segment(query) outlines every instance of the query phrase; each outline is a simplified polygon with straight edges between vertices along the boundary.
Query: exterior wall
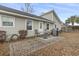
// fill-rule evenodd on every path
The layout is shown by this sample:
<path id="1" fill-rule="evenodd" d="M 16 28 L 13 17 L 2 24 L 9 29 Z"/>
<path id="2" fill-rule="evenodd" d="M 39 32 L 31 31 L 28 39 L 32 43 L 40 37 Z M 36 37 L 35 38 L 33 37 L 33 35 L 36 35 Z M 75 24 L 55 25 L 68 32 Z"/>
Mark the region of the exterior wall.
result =
<path id="1" fill-rule="evenodd" d="M 55 22 L 54 26 L 54 28 L 56 24 L 57 29 L 58 27 L 60 31 L 61 29 L 61 23 L 60 23 L 55 15 L 53 15 L 53 21 Z"/>
<path id="2" fill-rule="evenodd" d="M 7 32 L 7 37 L 11 36 L 13 34 L 18 34 L 19 29 L 20 30 L 24 30 L 25 28 L 25 19 L 21 18 L 15 17 L 15 26 L 13 27 L 6 27 L 0 26 L 0 30 L 3 30 Z M 1 20 L 1 14 L 0 16 L 0 22 Z"/>
<path id="3" fill-rule="evenodd" d="M 61 24 L 58 20 L 58 18 L 54 15 L 53 11 L 51 12 L 50 12 L 44 15 L 41 16 L 43 17 L 53 21 L 54 22 L 53 27 L 50 23 L 50 29 L 55 28 L 55 24 L 57 27 L 57 29 L 58 27 L 60 31 L 61 29 Z"/>
<path id="4" fill-rule="evenodd" d="M 28 19 L 17 17 L 11 16 L 15 18 L 15 26 L 13 27 L 5 27 L 1 26 L 1 14 L 0 16 L 0 30 L 3 30 L 7 32 L 7 36 L 8 38 L 13 34 L 18 34 L 18 31 L 21 30 L 27 30 L 27 20 L 30 20 Z M 30 36 L 34 36 L 35 34 L 34 30 L 36 29 L 39 30 L 39 23 L 42 22 L 43 24 L 43 32 L 45 30 L 47 26 L 45 25 L 48 23 L 45 22 L 32 20 L 32 30 L 28 30 L 28 35 L 27 33 L 28 38 Z M 49 22 L 49 30 L 51 30 L 53 28 L 53 24 L 50 24 Z M 8 16 L 7 14 L 6 16 Z"/>
<path id="5" fill-rule="evenodd" d="M 52 21 L 53 21 L 53 13 L 48 13 L 44 15 L 41 16 L 48 19 Z"/>
<path id="6" fill-rule="evenodd" d="M 19 33 L 17 31 L 25 29 L 25 19 L 15 17 L 15 27 L 1 27 L 0 26 L 1 30 L 7 31 L 7 34 L 14 34 L 17 33 L 15 34 Z"/>
<path id="7" fill-rule="evenodd" d="M 39 29 L 39 23 L 38 25 L 39 21 L 36 21 L 32 20 L 32 30 L 28 30 L 28 36 L 27 34 L 28 38 L 30 36 L 34 36 L 35 31 L 34 33 L 35 28 L 36 29 Z"/>
<path id="8" fill-rule="evenodd" d="M 25 20 L 24 19 L 16 18 L 15 19 L 15 27 L 2 27 L 2 30 L 7 31 L 7 34 L 11 35 L 9 34 L 17 34 L 19 30 L 21 30 L 25 29 L 25 23 L 24 25 Z"/>
<path id="9" fill-rule="evenodd" d="M 52 30 L 54 28 L 54 24 L 49 24 L 49 30 Z"/>
<path id="10" fill-rule="evenodd" d="M 43 30 L 47 29 L 46 28 L 46 22 L 43 22 Z"/>
<path id="11" fill-rule="evenodd" d="M 32 20 L 33 26 L 32 25 L 32 30 L 28 30 L 28 36 L 27 34 L 28 37 L 32 36 L 36 35 L 35 34 L 34 30 L 37 29 L 40 33 L 44 33 L 43 32 L 46 28 L 47 26 L 46 25 L 47 23 L 46 22 L 42 22 L 43 24 L 43 30 L 41 32 L 39 28 L 39 23 L 42 21 L 36 21 Z M 52 30 L 54 26 L 54 25 L 49 23 L 49 30 Z"/>
<path id="12" fill-rule="evenodd" d="M 35 34 L 35 29 L 36 29 L 40 32 L 41 32 L 43 31 L 40 31 L 39 27 L 39 23 L 42 21 L 36 21 L 32 20 L 32 25 L 33 23 L 32 28 L 32 30 L 28 30 L 28 37 L 36 35 Z M 47 23 L 43 22 L 43 30 L 44 32 L 45 27 L 46 29 L 46 24 Z"/>
<path id="13" fill-rule="evenodd" d="M 0 30 L 3 30 L 7 32 L 7 36 L 11 36 L 13 34 L 18 34 L 19 29 L 20 30 L 22 30 L 26 29 L 27 31 L 27 20 L 28 20 L 30 19 L 25 19 L 17 17 L 13 17 L 15 18 L 15 26 L 13 27 L 3 27 L 2 28 L 1 23 L 0 23 Z M 37 29 L 39 32 L 39 23 L 42 21 L 38 21 L 32 20 L 32 30 L 28 30 L 28 32 L 27 36 L 29 37 L 30 36 L 34 36 L 35 34 L 34 30 Z M 45 30 L 47 26 L 46 25 L 47 23 L 46 22 L 42 22 L 43 24 L 43 32 Z M 49 30 L 52 29 L 52 24 L 49 23 Z M 1 22 L 1 14 L 0 16 L 0 22 Z M 7 16 L 7 15 L 6 14 L 6 16 Z"/>

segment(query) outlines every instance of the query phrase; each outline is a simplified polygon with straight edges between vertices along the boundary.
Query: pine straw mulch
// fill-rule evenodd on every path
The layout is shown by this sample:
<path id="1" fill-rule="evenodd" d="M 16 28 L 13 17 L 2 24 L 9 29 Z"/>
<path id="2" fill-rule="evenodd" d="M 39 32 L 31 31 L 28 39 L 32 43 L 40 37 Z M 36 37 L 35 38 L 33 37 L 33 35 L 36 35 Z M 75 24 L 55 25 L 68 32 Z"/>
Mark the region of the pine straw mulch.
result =
<path id="1" fill-rule="evenodd" d="M 61 33 L 60 37 L 61 36 L 65 38 L 64 39 L 59 41 L 54 44 L 53 44 L 41 49 L 30 54 L 32 56 L 64 56 L 62 55 L 66 56 L 69 56 L 74 55 L 75 56 L 79 55 L 79 32 L 74 32 L 70 33 Z M 0 56 L 9 56 L 10 51 L 9 48 L 9 44 L 6 42 L 2 43 L 0 43 Z"/>
<path id="2" fill-rule="evenodd" d="M 10 52 L 9 47 L 9 46 L 8 42 L 5 42 L 1 43 L 0 41 L 0 56 L 9 56 L 10 53 L 8 52 Z"/>
<path id="3" fill-rule="evenodd" d="M 34 52 L 29 55 L 34 56 L 74 56 L 72 55 L 76 56 L 79 55 L 79 32 L 73 32 L 69 33 L 63 33 L 59 36 L 63 36 L 65 39 L 62 40 L 57 42 L 57 43 L 50 45 L 44 48 Z"/>

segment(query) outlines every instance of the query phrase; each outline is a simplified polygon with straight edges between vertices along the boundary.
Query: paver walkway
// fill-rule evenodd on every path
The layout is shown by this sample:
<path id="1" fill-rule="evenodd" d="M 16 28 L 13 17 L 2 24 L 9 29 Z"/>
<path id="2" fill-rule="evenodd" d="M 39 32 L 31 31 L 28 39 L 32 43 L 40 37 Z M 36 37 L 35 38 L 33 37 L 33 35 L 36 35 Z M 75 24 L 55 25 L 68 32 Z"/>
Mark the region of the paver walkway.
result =
<path id="1" fill-rule="evenodd" d="M 33 52 L 41 49 L 47 46 L 48 45 L 53 44 L 58 41 L 61 40 L 61 37 L 53 37 L 51 36 L 50 38 L 46 39 L 41 38 L 37 38 L 29 39 L 17 42 L 11 42 L 10 45 L 10 55 L 29 55 Z"/>

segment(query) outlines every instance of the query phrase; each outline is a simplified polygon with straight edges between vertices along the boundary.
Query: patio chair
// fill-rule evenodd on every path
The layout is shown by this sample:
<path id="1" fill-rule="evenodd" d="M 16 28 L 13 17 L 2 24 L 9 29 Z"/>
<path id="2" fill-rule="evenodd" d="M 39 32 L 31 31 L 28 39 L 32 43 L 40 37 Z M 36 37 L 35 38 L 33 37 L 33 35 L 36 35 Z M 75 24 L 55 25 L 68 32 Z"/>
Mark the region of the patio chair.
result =
<path id="1" fill-rule="evenodd" d="M 37 29 L 35 29 L 35 36 L 37 36 L 38 37 L 40 33 L 39 33 Z"/>
<path id="2" fill-rule="evenodd" d="M 47 39 L 48 35 L 48 33 L 46 29 L 44 31 L 43 38 L 46 39 Z"/>

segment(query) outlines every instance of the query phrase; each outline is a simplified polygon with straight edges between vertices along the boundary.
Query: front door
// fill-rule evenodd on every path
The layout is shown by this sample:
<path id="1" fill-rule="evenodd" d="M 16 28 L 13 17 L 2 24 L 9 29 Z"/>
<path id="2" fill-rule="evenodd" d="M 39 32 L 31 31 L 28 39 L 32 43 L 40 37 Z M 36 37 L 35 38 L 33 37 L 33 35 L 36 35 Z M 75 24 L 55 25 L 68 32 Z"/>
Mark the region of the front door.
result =
<path id="1" fill-rule="evenodd" d="M 39 31 L 43 31 L 43 22 L 40 22 L 39 25 Z"/>

